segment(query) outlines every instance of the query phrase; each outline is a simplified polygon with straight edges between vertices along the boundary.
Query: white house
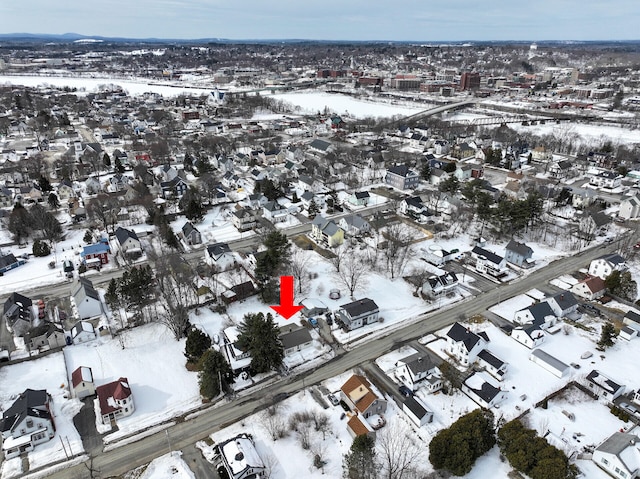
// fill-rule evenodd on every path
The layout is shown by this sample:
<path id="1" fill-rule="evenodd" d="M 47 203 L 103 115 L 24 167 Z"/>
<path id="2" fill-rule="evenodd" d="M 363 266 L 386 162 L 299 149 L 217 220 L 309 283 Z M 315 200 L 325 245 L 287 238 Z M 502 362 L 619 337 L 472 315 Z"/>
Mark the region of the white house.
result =
<path id="1" fill-rule="evenodd" d="M 78 317 L 81 319 L 93 318 L 102 315 L 104 311 L 100 297 L 97 291 L 95 290 L 91 281 L 85 278 L 80 277 L 75 280 L 72 290 L 72 297 L 75 303 L 78 313 Z"/>
<path id="2" fill-rule="evenodd" d="M 475 267 L 478 272 L 490 275 L 496 277 L 500 277 L 505 274 L 506 268 L 506 259 L 490 251 L 476 245 L 471 252 L 471 256 L 477 261 Z"/>
<path id="3" fill-rule="evenodd" d="M 502 382 L 507 371 L 507 363 L 492 353 L 487 349 L 483 349 L 478 353 L 477 360 L 478 367 L 481 367 L 492 376 Z"/>
<path id="4" fill-rule="evenodd" d="M 273 223 L 285 222 L 288 219 L 289 213 L 288 209 L 281 205 L 276 201 L 268 201 L 263 207 L 263 217 Z"/>
<path id="5" fill-rule="evenodd" d="M 513 338 L 530 349 L 532 349 L 538 346 L 544 342 L 545 338 L 545 334 L 541 328 L 537 325 L 533 325 L 526 327 L 518 327 L 514 328 L 511 332 L 511 337 Z"/>
<path id="6" fill-rule="evenodd" d="M 416 352 L 396 362 L 396 368 L 394 372 L 397 379 L 413 391 L 421 385 L 430 392 L 436 392 L 442 388 L 442 381 L 441 374 L 435 363 L 429 355 Z"/>
<path id="7" fill-rule="evenodd" d="M 640 217 L 640 199 L 635 195 L 621 201 L 618 216 L 625 219 L 634 219 Z"/>
<path id="8" fill-rule="evenodd" d="M 626 389 L 624 385 L 619 384 L 598 370 L 593 370 L 586 376 L 585 380 L 586 386 L 595 393 L 598 397 L 607 402 L 611 402 L 624 393 Z"/>
<path id="9" fill-rule="evenodd" d="M 252 437 L 244 433 L 222 442 L 218 446 L 223 465 L 230 479 L 258 479 L 264 476 L 266 468 L 256 449 Z"/>
<path id="10" fill-rule="evenodd" d="M 499 386 L 493 384 L 489 377 L 481 373 L 476 372 L 470 376 L 462 383 L 461 390 L 470 398 L 480 406 L 488 409 L 495 407 L 507 398 L 507 392 L 501 390 Z"/>
<path id="11" fill-rule="evenodd" d="M 96 332 L 92 324 L 86 321 L 79 321 L 73 326 L 71 330 L 71 334 L 72 340 L 74 344 L 79 344 L 94 340 L 97 336 Z"/>
<path id="12" fill-rule="evenodd" d="M 446 351 L 450 354 L 462 365 L 467 367 L 476 361 L 478 354 L 486 347 L 489 342 L 488 336 L 483 331 L 477 334 L 473 332 L 468 328 L 457 322 L 456 321 L 446 333 Z"/>
<path id="13" fill-rule="evenodd" d="M 562 318 L 570 316 L 577 311 L 578 303 L 576 299 L 572 293 L 567 291 L 563 291 L 547 299 L 547 302 L 557 317 Z"/>
<path id="14" fill-rule="evenodd" d="M 605 294 L 606 288 L 604 281 L 602 278 L 595 276 L 590 276 L 585 279 L 573 285 L 570 291 L 580 297 L 590 300 L 594 300 L 600 298 Z"/>
<path id="15" fill-rule="evenodd" d="M 102 424 L 109 424 L 118 418 L 129 416 L 135 411 L 135 405 L 133 399 L 132 392 L 127 378 L 122 377 L 115 381 L 96 387 L 99 410 L 95 413 L 100 416 Z"/>
<path id="16" fill-rule="evenodd" d="M 81 400 L 89 396 L 95 395 L 96 391 L 94 380 L 91 368 L 83 366 L 81 366 L 72 372 L 71 381 L 72 392 L 73 396 Z"/>
<path id="17" fill-rule="evenodd" d="M 622 272 L 627 270 L 626 260 L 618 254 L 613 253 L 611 254 L 604 255 L 594 260 L 590 263 L 588 273 L 592 276 L 596 276 L 604 280 L 615 270 L 617 270 Z"/>
<path id="18" fill-rule="evenodd" d="M 3 414 L 0 430 L 2 437 L 2 448 L 5 459 L 16 457 L 23 453 L 33 450 L 36 445 L 49 441 L 55 436 L 55 427 L 54 418 L 50 410 L 51 396 L 44 390 L 38 390 L 26 389 Z"/>
<path id="19" fill-rule="evenodd" d="M 294 323 L 288 323 L 285 325 L 280 327 L 280 332 L 279 339 L 283 346 L 285 357 L 290 356 L 299 351 L 311 345 L 313 341 L 310 333 L 308 329 Z"/>
<path id="20" fill-rule="evenodd" d="M 429 411 L 422 401 L 414 397 L 408 397 L 403 401 L 402 410 L 407 416 L 417 427 L 421 427 L 433 421 L 433 412 Z"/>
<path id="21" fill-rule="evenodd" d="M 226 243 L 217 243 L 208 245 L 205 250 L 205 262 L 211 266 L 215 266 L 218 271 L 225 271 L 233 267 L 236 262 L 235 257 L 228 244 Z"/>
<path id="22" fill-rule="evenodd" d="M 532 325 L 536 325 L 544 329 L 554 325 L 557 320 L 557 318 L 553 310 L 548 302 L 541 302 L 532 305 L 522 310 L 518 311 L 514 314 L 514 322 L 523 325 L 531 324 Z"/>
<path id="23" fill-rule="evenodd" d="M 626 479 L 635 479 L 640 477 L 640 438 L 634 434 L 622 432 L 615 432 L 595 449 L 592 456 L 592 461 L 607 473 L 615 478 Z"/>
<path id="24" fill-rule="evenodd" d="M 608 171 L 602 171 L 590 177 L 589 183 L 590 185 L 602 188 L 614 189 L 620 186 L 622 181 L 622 176 L 614 172 Z"/>
<path id="25" fill-rule="evenodd" d="M 118 227 L 115 232 L 116 239 L 119 245 L 119 250 L 125 257 L 139 257 L 142 253 L 141 243 L 137 235 L 134 231 L 119 227 Z"/>
<path id="26" fill-rule="evenodd" d="M 348 330 L 351 330 L 359 328 L 363 326 L 377 322 L 379 318 L 379 307 L 374 301 L 368 298 L 364 298 L 344 305 L 342 305 L 336 313 L 336 318 L 340 320 Z"/>

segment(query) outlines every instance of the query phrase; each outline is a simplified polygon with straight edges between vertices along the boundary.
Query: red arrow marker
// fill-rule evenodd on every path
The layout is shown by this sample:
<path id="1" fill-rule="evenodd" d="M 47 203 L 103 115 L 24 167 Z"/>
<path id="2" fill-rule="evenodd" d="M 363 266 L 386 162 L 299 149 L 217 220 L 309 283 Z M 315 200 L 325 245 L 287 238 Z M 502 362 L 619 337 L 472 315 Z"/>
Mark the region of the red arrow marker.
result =
<path id="1" fill-rule="evenodd" d="M 294 278 L 291 276 L 280 276 L 280 305 L 275 305 L 269 306 L 275 311 L 286 319 L 288 319 L 302 309 L 303 309 L 303 306 L 293 304 L 294 296 Z"/>

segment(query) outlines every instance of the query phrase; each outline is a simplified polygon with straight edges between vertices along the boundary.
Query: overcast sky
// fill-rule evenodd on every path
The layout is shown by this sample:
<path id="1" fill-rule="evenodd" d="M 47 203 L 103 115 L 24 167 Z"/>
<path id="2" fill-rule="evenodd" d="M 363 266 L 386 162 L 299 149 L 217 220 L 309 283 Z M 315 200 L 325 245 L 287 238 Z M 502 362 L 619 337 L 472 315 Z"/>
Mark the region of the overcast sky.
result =
<path id="1" fill-rule="evenodd" d="M 86 35 L 117 36 L 133 38 L 168 38 L 291 39 L 430 41 L 485 40 L 625 40 L 640 38 L 636 24 L 640 16 L 640 0 L 531 0 L 527 1 L 495 0 L 484 2 L 472 0 L 224 0 L 109 0 L 102 2 L 95 0 L 0 0 L 0 33 L 42 33 L 59 34 L 72 32 Z"/>

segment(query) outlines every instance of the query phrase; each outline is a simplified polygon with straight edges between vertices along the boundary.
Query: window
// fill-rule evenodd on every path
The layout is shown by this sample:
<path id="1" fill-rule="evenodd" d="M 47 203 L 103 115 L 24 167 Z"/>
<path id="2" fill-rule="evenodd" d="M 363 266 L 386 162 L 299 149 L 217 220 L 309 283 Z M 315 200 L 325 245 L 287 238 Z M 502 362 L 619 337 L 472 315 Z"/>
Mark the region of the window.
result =
<path id="1" fill-rule="evenodd" d="M 28 428 L 32 428 L 33 426 L 33 421 L 30 419 L 29 418 L 26 422 L 26 427 Z"/>
<path id="2" fill-rule="evenodd" d="M 605 458 L 603 457 L 601 460 L 602 464 L 607 465 L 609 464 L 609 461 Z"/>

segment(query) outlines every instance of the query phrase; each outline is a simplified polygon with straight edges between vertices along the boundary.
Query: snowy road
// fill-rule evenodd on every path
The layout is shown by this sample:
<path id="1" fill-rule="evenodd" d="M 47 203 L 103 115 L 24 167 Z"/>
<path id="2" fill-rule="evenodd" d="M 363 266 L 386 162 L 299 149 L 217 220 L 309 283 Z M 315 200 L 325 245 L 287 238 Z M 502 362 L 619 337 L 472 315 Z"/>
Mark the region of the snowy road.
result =
<path id="1" fill-rule="evenodd" d="M 178 423 L 168 429 L 173 449 L 178 450 L 188 447 L 196 441 L 267 406 L 270 398 L 281 392 L 292 393 L 303 389 L 303 379 L 306 387 L 335 376 L 386 353 L 401 344 L 423 336 L 453 323 L 462 315 L 467 317 L 483 312 L 498 302 L 498 293 L 494 290 L 479 295 L 472 301 L 458 304 L 447 310 L 440 310 L 417 318 L 405 327 L 392 332 L 385 336 L 366 343 L 366 347 L 358 347 L 337 357 L 314 370 L 297 377 L 287 377 L 242 399 L 221 405 L 195 418 Z M 166 451 L 167 439 L 164 433 L 157 433 L 132 444 L 106 452 L 94 458 L 94 467 L 100 470 L 101 478 L 117 475 L 149 462 Z M 517 282 L 496 286 L 503 298 L 518 295 L 547 282 L 551 279 L 576 269 L 604 254 L 615 251 L 615 245 L 604 248 L 595 247 L 574 256 L 556 261 Z M 79 465 L 47 476 L 53 479 L 72 479 L 86 473 L 85 465 Z"/>

